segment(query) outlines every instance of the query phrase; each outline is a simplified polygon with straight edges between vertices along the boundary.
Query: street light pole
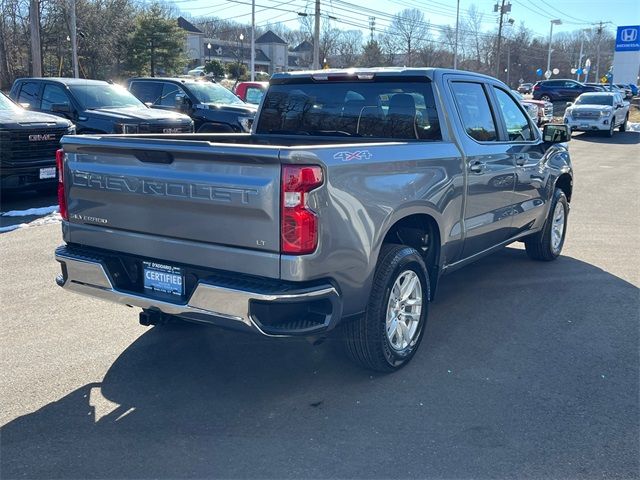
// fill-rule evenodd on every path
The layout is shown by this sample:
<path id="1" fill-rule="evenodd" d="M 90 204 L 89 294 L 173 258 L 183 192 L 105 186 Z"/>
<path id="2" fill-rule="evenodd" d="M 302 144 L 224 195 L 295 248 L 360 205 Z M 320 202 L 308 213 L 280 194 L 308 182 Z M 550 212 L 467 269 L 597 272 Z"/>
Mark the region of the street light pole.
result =
<path id="1" fill-rule="evenodd" d="M 208 54 L 209 64 L 211 61 L 211 50 L 212 46 L 210 42 L 207 44 Z"/>
<path id="2" fill-rule="evenodd" d="M 552 42 L 553 26 L 556 25 L 560 25 L 562 24 L 562 20 L 558 19 L 552 19 L 554 20 L 550 20 L 550 27 L 549 44 L 548 55 L 547 64 L 547 68 L 545 72 L 546 75 L 546 73 L 551 71 L 551 62 Z"/>
<path id="3" fill-rule="evenodd" d="M 315 0 L 315 7 L 314 30 L 313 53 L 313 69 L 319 69 L 320 58 L 320 0 Z"/>
<path id="4" fill-rule="evenodd" d="M 454 55 L 453 70 L 457 69 L 458 55 L 458 42 L 459 20 L 460 0 L 457 0 L 456 19 L 455 37 L 454 50 Z"/>
<path id="5" fill-rule="evenodd" d="M 251 46 L 250 75 L 251 82 L 255 80 L 255 0 L 252 0 L 252 8 L 251 31 L 251 36 L 250 40 Z"/>
<path id="6" fill-rule="evenodd" d="M 579 57 L 577 69 L 575 70 L 579 71 L 581 68 L 583 55 L 584 41 L 584 31 L 581 31 L 581 40 Z M 576 73 L 576 80 L 579 81 L 580 79 L 580 73 Z"/>

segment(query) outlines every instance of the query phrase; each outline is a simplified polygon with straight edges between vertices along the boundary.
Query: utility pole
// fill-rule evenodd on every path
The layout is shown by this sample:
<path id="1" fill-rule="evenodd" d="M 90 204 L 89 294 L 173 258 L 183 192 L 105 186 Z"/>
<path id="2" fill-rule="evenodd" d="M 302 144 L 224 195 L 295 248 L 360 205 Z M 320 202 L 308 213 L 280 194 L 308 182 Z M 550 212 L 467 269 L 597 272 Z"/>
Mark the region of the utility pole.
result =
<path id="1" fill-rule="evenodd" d="M 250 41 L 251 45 L 250 74 L 251 81 L 255 81 L 255 0 L 252 0 L 252 8 L 251 31 L 251 37 Z"/>
<path id="2" fill-rule="evenodd" d="M 32 77 L 42 77 L 42 64 L 41 49 L 40 30 L 39 7 L 39 0 L 30 0 L 29 16 L 30 20 L 31 51 L 32 67 Z"/>
<path id="3" fill-rule="evenodd" d="M 494 12 L 500 12 L 499 20 L 499 24 L 497 44 L 496 60 L 495 71 L 495 77 L 498 78 L 500 70 L 500 59 L 501 41 L 503 22 L 503 17 L 505 13 L 509 13 L 511 10 L 511 3 L 505 5 L 505 0 L 503 0 L 500 6 L 497 2 L 494 6 Z"/>
<path id="4" fill-rule="evenodd" d="M 72 49 L 72 63 L 74 78 L 79 78 L 79 69 L 77 49 L 77 36 L 76 13 L 76 0 L 69 0 L 70 20 L 70 37 Z"/>
<path id="5" fill-rule="evenodd" d="M 313 69 L 318 70 L 320 67 L 320 4 L 320 0 L 315 0 L 315 6 L 314 29 L 313 52 Z"/>
<path id="6" fill-rule="evenodd" d="M 457 0 L 456 21 L 455 35 L 454 52 L 454 56 L 453 69 L 457 69 L 458 51 L 458 42 L 459 20 L 460 0 Z"/>
<path id="7" fill-rule="evenodd" d="M 581 40 L 579 58 L 577 68 L 576 70 L 580 70 L 582 65 L 583 52 L 584 48 L 584 40 L 585 34 L 584 30 L 581 30 Z M 580 73 L 576 73 L 576 80 L 579 81 L 580 79 Z"/>
<path id="8" fill-rule="evenodd" d="M 600 82 L 600 76 L 599 72 L 600 64 L 600 49 L 601 39 L 603 32 L 603 23 L 604 22 L 600 21 L 596 30 L 597 36 L 597 42 L 596 46 L 597 50 L 596 59 L 596 72 L 595 74 L 596 82 Z"/>
<path id="9" fill-rule="evenodd" d="M 545 72 L 545 78 L 550 78 L 551 72 L 551 60 L 552 46 L 552 42 L 553 26 L 556 25 L 560 25 L 562 24 L 562 20 L 558 19 L 552 19 L 554 20 L 550 20 L 550 25 L 549 44 L 548 51 L 547 68 Z M 549 77 L 546 77 L 547 73 L 549 74 Z"/>
<path id="10" fill-rule="evenodd" d="M 370 17 L 369 18 L 370 40 L 370 43 L 373 43 L 374 40 L 375 24 L 376 17 L 372 16 Z"/>
<path id="11" fill-rule="evenodd" d="M 152 37 L 149 43 L 151 56 L 150 57 L 150 61 L 151 77 L 155 77 L 155 52 L 154 50 L 155 46 L 153 37 Z"/>

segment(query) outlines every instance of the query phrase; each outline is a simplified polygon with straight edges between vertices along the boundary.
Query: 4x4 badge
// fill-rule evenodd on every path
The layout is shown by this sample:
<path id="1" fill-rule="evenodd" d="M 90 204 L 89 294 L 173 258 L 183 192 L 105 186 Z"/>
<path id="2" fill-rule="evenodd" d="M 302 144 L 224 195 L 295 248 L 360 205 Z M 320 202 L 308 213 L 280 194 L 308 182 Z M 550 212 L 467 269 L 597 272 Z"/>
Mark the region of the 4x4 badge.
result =
<path id="1" fill-rule="evenodd" d="M 337 160 L 341 160 L 345 162 L 356 160 L 368 160 L 372 158 L 372 154 L 367 149 L 362 151 L 348 151 L 338 152 L 333 155 L 333 158 Z"/>

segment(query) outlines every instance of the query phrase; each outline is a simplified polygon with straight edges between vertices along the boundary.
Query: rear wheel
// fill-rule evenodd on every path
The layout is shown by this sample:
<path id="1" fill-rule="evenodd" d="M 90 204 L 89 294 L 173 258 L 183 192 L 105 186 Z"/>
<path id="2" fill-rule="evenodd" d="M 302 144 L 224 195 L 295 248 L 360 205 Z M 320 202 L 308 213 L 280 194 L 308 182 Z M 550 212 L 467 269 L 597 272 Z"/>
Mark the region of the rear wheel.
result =
<path id="1" fill-rule="evenodd" d="M 551 102 L 552 100 L 550 96 L 546 94 L 542 94 L 544 95 L 541 95 L 540 100 L 548 102 Z"/>
<path id="2" fill-rule="evenodd" d="M 567 220 L 569 209 L 567 198 L 561 189 L 556 188 L 551 203 L 549 213 L 542 230 L 534 235 L 525 238 L 525 246 L 528 256 L 534 260 L 545 261 L 555 260 L 560 254 L 564 244 L 566 233 Z"/>
<path id="3" fill-rule="evenodd" d="M 427 319 L 430 288 L 428 272 L 421 255 L 413 248 L 401 245 L 389 244 L 382 247 L 368 304 L 364 315 L 344 325 L 344 329 L 346 349 L 351 358 L 366 368 L 383 372 L 395 371 L 408 363 L 415 353 L 421 341 Z"/>

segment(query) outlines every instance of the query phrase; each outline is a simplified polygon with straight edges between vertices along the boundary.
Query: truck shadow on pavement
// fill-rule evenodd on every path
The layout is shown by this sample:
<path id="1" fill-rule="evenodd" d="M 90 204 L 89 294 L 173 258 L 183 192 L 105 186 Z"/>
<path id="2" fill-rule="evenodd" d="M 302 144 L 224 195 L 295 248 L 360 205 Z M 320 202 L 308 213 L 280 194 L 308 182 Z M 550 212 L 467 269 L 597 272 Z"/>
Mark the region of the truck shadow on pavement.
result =
<path id="1" fill-rule="evenodd" d="M 607 137 L 600 132 L 577 132 L 573 134 L 572 140 L 587 141 L 587 142 L 607 144 L 626 145 L 632 145 L 640 143 L 640 132 L 633 131 L 621 132 L 616 131 L 613 137 Z"/>
<path id="2" fill-rule="evenodd" d="M 638 392 L 637 319 L 639 291 L 635 286 L 594 266 L 566 256 L 551 264 L 530 262 L 522 250 L 510 248 L 443 279 L 420 352 L 408 367 L 392 375 L 372 374 L 353 365 L 336 351 L 337 337 L 313 348 L 304 340 L 279 341 L 194 325 L 151 328 L 120 355 L 100 382 L 87 384 L 58 400 L 2 426 L 2 478 L 170 478 L 449 477 L 466 478 L 531 476 L 540 478 L 617 476 L 632 477 L 637 470 Z"/>

